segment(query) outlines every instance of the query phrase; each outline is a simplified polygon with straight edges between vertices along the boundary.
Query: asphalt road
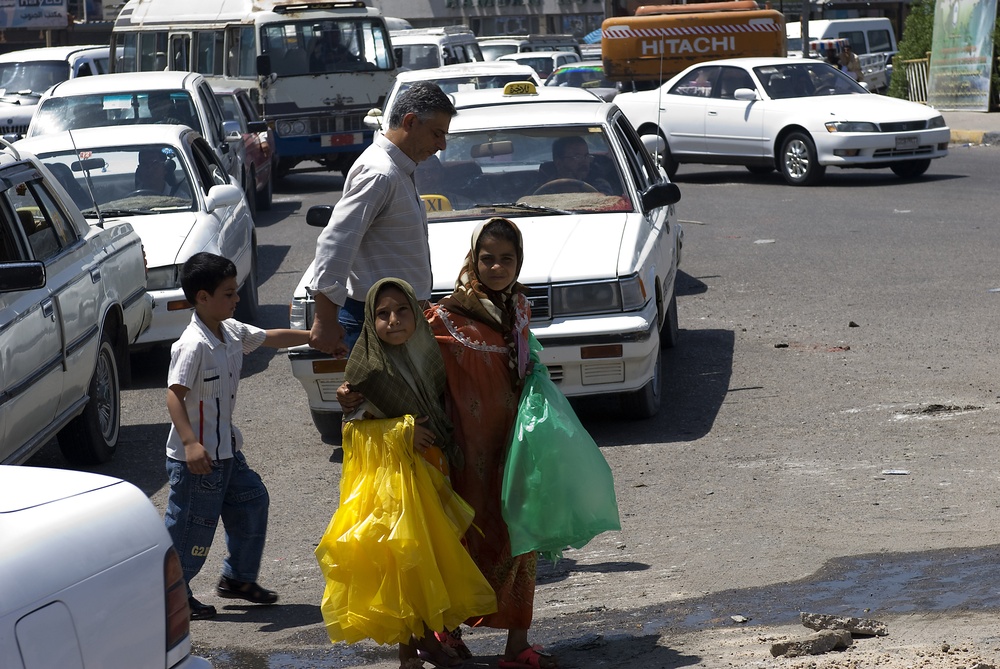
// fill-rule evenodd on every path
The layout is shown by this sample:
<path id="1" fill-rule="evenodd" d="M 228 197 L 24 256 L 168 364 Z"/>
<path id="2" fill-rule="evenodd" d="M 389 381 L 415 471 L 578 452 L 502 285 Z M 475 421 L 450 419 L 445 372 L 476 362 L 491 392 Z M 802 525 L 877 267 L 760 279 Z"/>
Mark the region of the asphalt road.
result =
<path id="1" fill-rule="evenodd" d="M 541 564 L 533 639 L 560 654 L 562 667 L 745 667 L 697 635 L 732 630 L 736 614 L 768 627 L 791 624 L 801 609 L 905 621 L 932 636 L 940 620 L 1000 609 L 996 588 L 983 587 L 999 566 L 1000 484 L 995 465 L 997 433 L 996 318 L 999 293 L 996 173 L 1000 148 L 957 147 L 918 181 L 903 182 L 887 171 L 829 171 L 823 186 L 788 188 L 777 174 L 756 178 L 741 168 L 683 166 L 678 175 L 685 240 L 679 291 L 680 345 L 665 355 L 665 402 L 659 417 L 645 421 L 624 420 L 611 400 L 588 401 L 579 410 L 614 471 L 624 529 L 601 536 L 555 565 Z M 278 607 L 238 606 L 211 594 L 224 546 L 218 536 L 206 570 L 192 583 L 196 596 L 221 608 L 218 619 L 192 623 L 196 649 L 219 669 L 398 666 L 393 647 L 329 645 L 318 608 L 323 583 L 312 552 L 334 509 L 342 453 L 314 432 L 305 399 L 281 353 L 255 352 L 246 360 L 238 420 L 247 438 L 246 453 L 269 486 L 273 510 L 261 582 L 282 595 Z M 293 175 L 258 222 L 262 279 L 262 326 L 286 326 L 288 296 L 312 256 L 317 231 L 304 225 L 305 208 L 339 197 L 340 177 L 319 173 Z M 125 392 L 122 446 L 114 462 L 96 470 L 133 481 L 162 509 L 167 494 L 162 452 L 169 421 L 163 403 L 167 355 L 154 353 L 134 358 L 134 386 Z M 478 658 L 465 666 L 494 666 L 503 636 L 477 629 L 466 636 Z M 49 446 L 28 464 L 62 467 L 57 447 Z"/>

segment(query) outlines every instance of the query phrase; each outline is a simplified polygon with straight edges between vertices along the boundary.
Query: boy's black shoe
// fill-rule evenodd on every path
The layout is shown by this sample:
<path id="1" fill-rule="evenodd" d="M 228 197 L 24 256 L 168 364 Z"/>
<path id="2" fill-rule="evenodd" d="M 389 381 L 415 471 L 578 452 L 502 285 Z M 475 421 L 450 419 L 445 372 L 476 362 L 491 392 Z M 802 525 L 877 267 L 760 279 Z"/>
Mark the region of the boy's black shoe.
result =
<path id="1" fill-rule="evenodd" d="M 258 604 L 272 604 L 278 601 L 277 593 L 259 586 L 256 582 L 244 582 L 222 576 L 216 588 L 217 595 L 224 598 L 233 599 L 241 599 Z"/>
<path id="2" fill-rule="evenodd" d="M 217 612 L 215 607 L 211 605 L 207 605 L 200 602 L 193 597 L 189 597 L 188 601 L 190 612 L 190 619 L 193 620 L 207 619 L 214 618 Z"/>

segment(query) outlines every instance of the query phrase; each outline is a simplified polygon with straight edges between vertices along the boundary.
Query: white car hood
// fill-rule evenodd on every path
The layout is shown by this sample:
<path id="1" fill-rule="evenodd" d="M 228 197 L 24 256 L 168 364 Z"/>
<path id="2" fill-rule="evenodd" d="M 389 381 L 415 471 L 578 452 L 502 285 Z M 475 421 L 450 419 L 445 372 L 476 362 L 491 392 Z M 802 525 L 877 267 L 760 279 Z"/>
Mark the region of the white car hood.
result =
<path id="1" fill-rule="evenodd" d="M 619 276 L 618 260 L 628 217 L 641 215 L 617 213 L 511 218 L 521 231 L 524 243 L 524 263 L 518 280 L 524 284 L 545 284 L 597 279 L 613 279 Z M 450 290 L 453 286 L 471 246 L 471 235 L 480 220 L 429 224 L 435 290 Z"/>
<path id="2" fill-rule="evenodd" d="M 880 123 L 904 121 L 925 120 L 940 115 L 937 110 L 907 101 L 875 94 L 845 95 L 774 100 L 766 103 L 770 109 L 792 112 L 801 112 L 814 118 L 818 117 L 824 122 L 831 120 L 844 121 L 876 122 Z"/>
<path id="3" fill-rule="evenodd" d="M 185 211 L 184 212 L 118 217 L 105 219 L 107 225 L 129 223 L 141 239 L 146 257 L 147 267 L 152 268 L 177 264 L 179 254 L 197 221 L 197 212 Z"/>

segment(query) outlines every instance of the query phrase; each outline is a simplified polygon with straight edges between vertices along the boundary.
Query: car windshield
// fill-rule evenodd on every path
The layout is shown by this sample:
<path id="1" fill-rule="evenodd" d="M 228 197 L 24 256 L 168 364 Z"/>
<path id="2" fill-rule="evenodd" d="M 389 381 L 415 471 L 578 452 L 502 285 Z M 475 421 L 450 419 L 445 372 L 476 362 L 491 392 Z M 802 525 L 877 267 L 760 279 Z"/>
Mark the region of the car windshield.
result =
<path id="1" fill-rule="evenodd" d="M 760 66 L 754 68 L 754 73 L 763 86 L 766 93 L 771 99 L 782 99 L 854 94 L 864 94 L 869 92 L 846 74 L 823 61 L 804 59 L 801 63 Z"/>
<path id="2" fill-rule="evenodd" d="M 30 135 L 35 136 L 90 127 L 165 123 L 186 125 L 204 134 L 193 102 L 189 93 L 183 90 L 164 90 L 127 93 L 109 93 L 47 98 L 41 103 L 30 130 Z"/>
<path id="3" fill-rule="evenodd" d="M 88 217 L 96 216 L 94 199 L 104 215 L 153 214 L 194 209 L 190 175 L 176 149 L 168 145 L 151 144 L 145 145 L 104 148 L 93 148 L 41 154 L 40 158 L 70 195 L 77 206 Z"/>
<path id="4" fill-rule="evenodd" d="M 491 43 L 488 42 L 480 44 L 480 48 L 485 60 L 490 61 L 495 60 L 502 56 L 518 52 L 518 46 L 515 44 Z"/>
<path id="5" fill-rule="evenodd" d="M 448 135 L 446 149 L 419 164 L 415 176 L 418 190 L 427 204 L 429 221 L 451 220 L 499 215 L 514 217 L 527 215 L 634 211 L 630 194 L 624 189 L 621 173 L 602 126 L 550 126 L 462 132 Z"/>
<path id="6" fill-rule="evenodd" d="M 616 88 L 616 83 L 605 78 L 602 67 L 587 66 L 581 67 L 572 66 L 556 70 L 545 82 L 546 86 L 560 86 L 586 88 Z"/>
<path id="7" fill-rule="evenodd" d="M 30 62 L 18 62 L 0 63 L 0 95 L 11 95 L 21 92 L 25 92 L 39 96 L 50 87 L 69 78 L 69 65 L 64 61 L 34 61 Z"/>
<path id="8" fill-rule="evenodd" d="M 536 71 L 542 78 L 546 78 L 551 74 L 554 67 L 552 56 L 539 56 L 537 57 L 519 57 L 515 59 L 511 59 L 523 65 L 527 65 Z"/>
<path id="9" fill-rule="evenodd" d="M 484 89 L 503 88 L 506 84 L 517 81 L 530 80 L 534 78 L 526 74 L 504 73 L 502 74 L 489 74 L 469 75 L 436 79 L 431 79 L 446 93 L 452 93 L 473 90 Z M 398 97 L 401 93 L 411 87 L 412 83 L 401 84 L 393 96 Z"/>
<path id="10" fill-rule="evenodd" d="M 261 44 L 262 54 L 269 56 L 272 72 L 278 76 L 288 76 L 332 73 L 365 70 L 388 70 L 392 68 L 388 36 L 380 20 L 365 19 L 329 19 L 267 23 L 261 27 Z"/>

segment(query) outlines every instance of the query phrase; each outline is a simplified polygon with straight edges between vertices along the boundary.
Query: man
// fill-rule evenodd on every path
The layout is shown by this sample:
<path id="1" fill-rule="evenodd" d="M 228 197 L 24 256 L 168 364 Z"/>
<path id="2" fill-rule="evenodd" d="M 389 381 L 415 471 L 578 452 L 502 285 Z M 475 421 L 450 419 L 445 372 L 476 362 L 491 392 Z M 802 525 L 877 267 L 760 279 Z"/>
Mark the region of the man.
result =
<path id="1" fill-rule="evenodd" d="M 574 135 L 557 138 L 552 145 L 552 165 L 543 164 L 539 169 L 542 185 L 557 180 L 583 181 L 602 193 L 611 194 L 612 189 L 608 181 L 594 168 L 593 161 L 594 157 L 590 154 L 588 144 L 583 137 Z M 581 188 L 568 185 L 564 188 L 548 187 L 543 191 L 549 193 L 566 192 L 578 192 Z"/>
<path id="2" fill-rule="evenodd" d="M 846 72 L 853 78 L 860 83 L 864 81 L 864 77 L 858 56 L 852 50 L 849 43 L 845 42 L 840 57 L 841 65 Z"/>
<path id="3" fill-rule="evenodd" d="M 164 153 L 158 149 L 144 149 L 139 152 L 138 165 L 135 175 L 135 189 L 159 195 L 171 195 L 172 187 L 168 179 L 168 173 L 170 166 Z"/>
<path id="4" fill-rule="evenodd" d="M 346 356 L 359 334 L 364 316 L 364 299 L 371 286 L 380 279 L 391 276 L 403 279 L 412 285 L 419 301 L 428 301 L 431 296 L 432 279 L 425 207 L 416 190 L 414 176 L 416 165 L 445 147 L 451 118 L 458 113 L 450 100 L 435 83 L 425 81 L 416 83 L 398 97 L 389 115 L 388 128 L 383 135 L 376 134 L 373 144 L 365 150 L 347 174 L 341 199 L 335 206 L 330 221 L 318 238 L 315 262 L 315 274 L 309 289 L 315 300 L 315 312 L 310 338 L 311 347 L 338 357 Z"/>

